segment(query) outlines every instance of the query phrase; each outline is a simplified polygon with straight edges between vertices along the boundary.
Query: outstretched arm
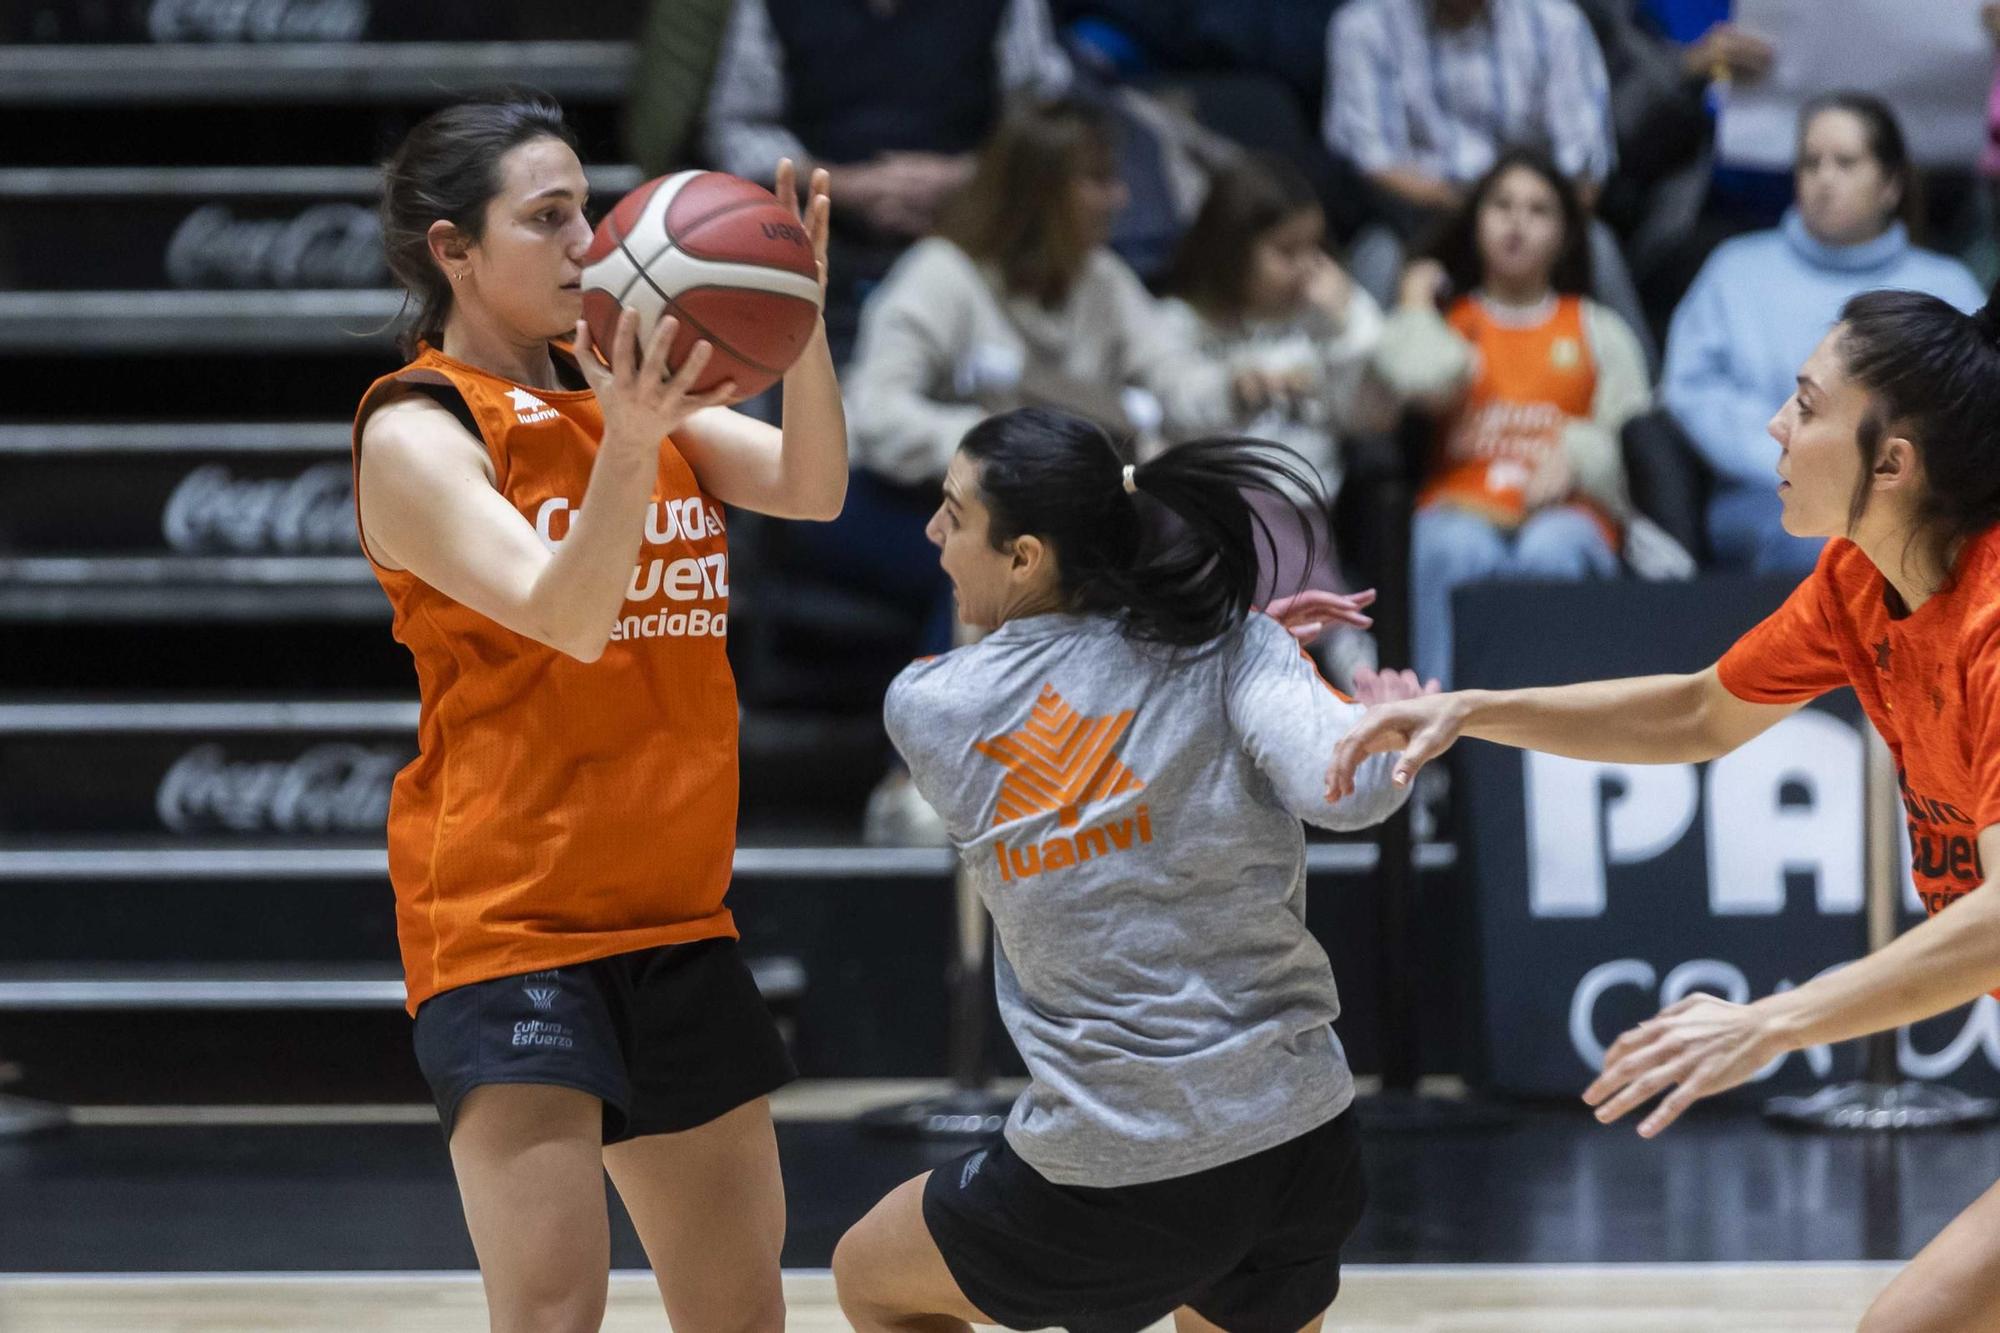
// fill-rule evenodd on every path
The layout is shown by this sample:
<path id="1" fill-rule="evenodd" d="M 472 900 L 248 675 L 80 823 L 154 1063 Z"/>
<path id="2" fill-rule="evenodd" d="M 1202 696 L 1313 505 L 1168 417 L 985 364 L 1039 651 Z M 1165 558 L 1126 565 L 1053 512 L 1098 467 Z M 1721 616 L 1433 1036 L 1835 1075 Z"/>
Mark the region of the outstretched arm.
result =
<path id="1" fill-rule="evenodd" d="M 1363 707 L 1344 698 L 1323 680 L 1312 662 L 1290 637 L 1271 624 L 1253 623 L 1232 669 L 1226 697 L 1229 720 L 1243 748 L 1271 784 L 1281 804 L 1296 817 L 1328 829 L 1353 830 L 1379 823 L 1393 813 L 1409 793 L 1389 783 L 1389 762 L 1386 756 L 1362 766 L 1354 790 L 1338 801 L 1327 797 L 1322 777 L 1325 758 L 1339 738 L 1362 716 Z M 1385 673 L 1368 681 L 1364 697 L 1403 698 L 1420 691 L 1413 673 Z"/>
<path id="2" fill-rule="evenodd" d="M 1638 1133 L 1650 1138 L 1668 1127 L 1693 1101 L 1736 1087 L 1782 1053 L 1898 1027 L 1942 1013 L 2000 986 L 2000 892 L 1990 880 L 1873 954 L 1795 988 L 1747 1005 L 1732 1004 L 1709 995 L 1692 995 L 1622 1035 L 1607 1052 L 1604 1069 L 1582 1095 L 1603 1123 L 1614 1121 L 1659 1093 L 1672 1089 L 1640 1124 Z M 2000 824 L 1979 834 L 1981 863 L 1991 867 L 2000 856 Z"/>
<path id="3" fill-rule="evenodd" d="M 1338 744 L 1327 778 L 1330 798 L 1339 799 L 1353 790 L 1356 770 L 1371 755 L 1401 750 L 1392 780 L 1400 785 L 1463 736 L 1580 759 L 1646 763 L 1703 762 L 1733 750 L 1795 711 L 1801 704 L 1758 704 L 1739 699 L 1724 686 L 1715 667 L 1693 674 L 1651 676 L 1509 691 L 1463 691 L 1376 707 Z"/>

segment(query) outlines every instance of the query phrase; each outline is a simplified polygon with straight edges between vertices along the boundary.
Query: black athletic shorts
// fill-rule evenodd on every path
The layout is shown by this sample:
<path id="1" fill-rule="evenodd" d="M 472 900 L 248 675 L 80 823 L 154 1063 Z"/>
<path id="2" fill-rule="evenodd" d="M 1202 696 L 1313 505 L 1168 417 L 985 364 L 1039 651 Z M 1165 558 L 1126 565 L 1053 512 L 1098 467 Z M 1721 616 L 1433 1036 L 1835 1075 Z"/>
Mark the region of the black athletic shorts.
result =
<path id="1" fill-rule="evenodd" d="M 1052 1184 L 1015 1155 L 1003 1139 L 934 1170 L 925 1188 L 922 1215 L 963 1295 L 990 1318 L 1011 1329 L 1063 1328 L 1073 1333 L 1135 1333 L 1185 1305 L 1232 1333 L 1294 1333 L 1327 1310 L 1340 1286 L 1340 1249 L 1356 1227 L 1366 1199 L 1351 1112 L 1264 1152 L 1191 1175 L 1118 1188 L 1085 1188 Z"/>
<path id="2" fill-rule="evenodd" d="M 695 1128 L 796 1078 L 794 1067 L 734 939 L 718 938 L 653 948 L 543 971 L 469 984 L 439 993 L 422 1003 L 414 1020 L 417 1063 L 430 1085 L 448 1141 L 461 1102 L 472 1089 L 487 1084 L 547 1084 L 579 1089 L 603 1100 L 604 1143 Z"/>

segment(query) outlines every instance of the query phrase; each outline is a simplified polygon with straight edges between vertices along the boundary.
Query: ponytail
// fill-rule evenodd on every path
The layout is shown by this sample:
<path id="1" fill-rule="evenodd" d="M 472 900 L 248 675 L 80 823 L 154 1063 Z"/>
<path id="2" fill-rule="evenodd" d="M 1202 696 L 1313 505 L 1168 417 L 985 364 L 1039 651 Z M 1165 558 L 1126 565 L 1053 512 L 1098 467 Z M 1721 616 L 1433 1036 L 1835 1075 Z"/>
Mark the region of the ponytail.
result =
<path id="1" fill-rule="evenodd" d="M 1134 639 L 1179 646 L 1207 644 L 1242 624 L 1258 592 L 1264 558 L 1274 557 L 1279 545 L 1252 495 L 1273 496 L 1298 517 L 1311 565 L 1318 537 L 1302 506 L 1318 494 L 1318 482 L 1301 457 L 1261 439 L 1214 438 L 1181 445 L 1149 462 L 1131 465 L 1109 434 L 1091 422 L 1050 409 L 1026 408 L 991 417 L 968 433 L 960 448 L 979 468 L 981 493 L 989 513 L 989 537 L 997 550 L 1026 533 L 1040 537 L 1054 548 L 1063 597 L 1073 610 L 1113 616 Z"/>

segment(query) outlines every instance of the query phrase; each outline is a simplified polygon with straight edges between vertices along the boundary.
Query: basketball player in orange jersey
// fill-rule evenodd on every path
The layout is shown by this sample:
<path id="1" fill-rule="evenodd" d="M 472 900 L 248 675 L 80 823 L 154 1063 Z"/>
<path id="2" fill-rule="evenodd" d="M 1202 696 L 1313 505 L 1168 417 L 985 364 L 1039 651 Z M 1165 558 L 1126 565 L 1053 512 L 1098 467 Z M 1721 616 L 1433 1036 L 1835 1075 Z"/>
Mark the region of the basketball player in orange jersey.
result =
<path id="1" fill-rule="evenodd" d="M 723 503 L 789 518 L 829 520 L 842 508 L 847 469 L 842 404 L 822 329 L 785 379 L 782 431 L 722 408 L 733 386 L 692 391 L 711 352 L 704 341 L 668 376 L 671 318 L 640 348 L 629 311 L 611 348 L 593 348 L 580 316 L 579 265 L 593 234 L 584 214 L 586 182 L 558 107 L 529 95 L 446 108 L 415 127 L 387 166 L 383 212 L 389 263 L 417 306 L 410 364 L 369 388 L 355 421 L 357 504 L 363 546 L 394 609 L 394 635 L 412 651 L 421 690 L 420 756 L 397 777 L 389 819 L 390 868 L 419 1062 L 436 1095 L 496 1331 L 596 1330 L 605 1308 L 609 1252 L 604 1176 L 607 1169 L 642 1238 L 677 1331 L 782 1329 L 780 1259 L 786 1212 L 767 1094 L 794 1073 L 739 951 L 728 907 L 737 807 L 737 702 L 724 648 L 729 586 Z M 815 173 L 803 220 L 824 271 L 828 199 L 825 173 Z M 779 167 L 779 194 L 797 206 L 790 163 Z"/>
<path id="2" fill-rule="evenodd" d="M 1745 1006 L 1693 995 L 1620 1037 L 1584 1097 L 1607 1123 L 1665 1092 L 1638 1130 L 1648 1138 L 1666 1129 L 1694 1100 L 1738 1086 L 1782 1053 L 1907 1024 L 1948 1010 L 2000 985 L 2000 891 L 1986 882 L 2000 865 L 2000 337 L 2000 303 L 1970 317 L 1931 295 L 1888 290 L 1856 296 L 1798 374 L 1796 391 L 1772 422 L 1785 530 L 1799 537 L 1831 537 L 1814 571 L 1775 614 L 1747 634 L 1716 664 L 1703 672 L 1503 692 L 1467 691 L 1382 705 L 1335 747 L 1329 794 L 1344 792 L 1365 755 L 1400 748 L 1399 782 L 1463 735 L 1585 759 L 1681 763 L 1711 760 L 1745 743 L 1817 696 L 1850 685 L 1897 760 L 1908 818 L 1915 884 L 1932 917 L 1883 950 L 1829 975 Z M 2000 1185 L 1961 1213 L 1886 1289 L 1862 1322 L 1867 1333 L 1974 1333 L 2000 1329 Z"/>

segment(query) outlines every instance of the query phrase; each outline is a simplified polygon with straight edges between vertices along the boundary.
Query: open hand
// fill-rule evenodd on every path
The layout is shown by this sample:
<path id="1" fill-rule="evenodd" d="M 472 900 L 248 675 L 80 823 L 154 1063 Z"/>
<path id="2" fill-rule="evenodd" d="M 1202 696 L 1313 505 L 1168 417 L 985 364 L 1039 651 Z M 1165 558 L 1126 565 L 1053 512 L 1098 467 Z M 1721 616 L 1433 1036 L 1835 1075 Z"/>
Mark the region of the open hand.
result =
<path id="1" fill-rule="evenodd" d="M 1427 694 L 1372 706 L 1336 746 L 1327 777 L 1327 802 L 1334 803 L 1353 793 L 1355 772 L 1370 755 L 1395 750 L 1403 751 L 1392 772 L 1394 785 L 1406 787 L 1423 765 L 1444 752 L 1457 740 L 1464 724 L 1466 707 L 1463 694 L 1447 693 Z"/>
<path id="2" fill-rule="evenodd" d="M 607 446 L 617 442 L 628 448 L 648 453 L 657 451 L 659 442 L 698 411 L 732 402 L 736 389 L 733 380 L 726 380 L 702 394 L 693 390 L 712 355 L 712 345 L 704 339 L 693 344 L 678 371 L 668 374 L 667 356 L 680 326 L 678 320 L 669 316 L 658 321 L 642 353 L 638 339 L 639 316 L 630 308 L 621 312 L 607 366 L 592 344 L 588 321 L 577 321 L 574 356 L 603 411 Z"/>
<path id="3" fill-rule="evenodd" d="M 774 191 L 778 199 L 804 227 L 813 249 L 823 299 L 827 285 L 828 271 L 827 263 L 829 224 L 831 209 L 830 187 L 831 175 L 825 167 L 816 168 L 810 177 L 809 196 L 802 212 L 796 182 L 796 167 L 790 158 L 781 158 L 777 166 Z"/>
<path id="4" fill-rule="evenodd" d="M 1641 1137 L 1653 1137 L 1671 1125 L 1695 1100 L 1728 1090 L 1745 1082 L 1787 1048 L 1758 1005 L 1739 1005 L 1705 994 L 1692 994 L 1620 1036 L 1607 1053 L 1602 1071 L 1582 1095 L 1601 1123 L 1613 1122 L 1657 1094 L 1671 1089 L 1637 1128 Z"/>
<path id="5" fill-rule="evenodd" d="M 1376 670 L 1362 665 L 1355 670 L 1353 695 L 1356 701 L 1365 705 L 1392 703 L 1441 692 L 1441 684 L 1436 678 L 1424 683 L 1414 670 Z"/>
<path id="6" fill-rule="evenodd" d="M 1365 608 L 1376 600 L 1377 594 L 1372 588 L 1349 594 L 1313 589 L 1271 601 L 1262 611 L 1277 620 L 1302 644 L 1309 644 L 1321 637 L 1330 624 L 1337 623 L 1365 629 L 1372 625 L 1372 618 L 1365 614 Z"/>

